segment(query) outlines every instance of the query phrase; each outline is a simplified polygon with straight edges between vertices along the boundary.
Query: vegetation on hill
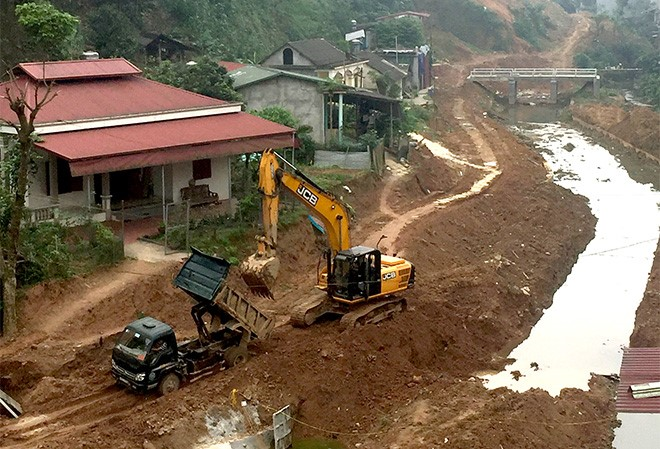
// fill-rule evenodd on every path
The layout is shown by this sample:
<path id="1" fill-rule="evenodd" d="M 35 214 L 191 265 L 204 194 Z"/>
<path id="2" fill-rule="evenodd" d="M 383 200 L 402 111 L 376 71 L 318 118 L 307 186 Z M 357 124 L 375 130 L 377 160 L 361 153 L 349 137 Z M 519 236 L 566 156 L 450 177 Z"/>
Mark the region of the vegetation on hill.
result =
<path id="1" fill-rule="evenodd" d="M 574 59 L 575 65 L 579 67 L 589 67 L 604 68 L 609 67 L 632 68 L 639 68 L 644 71 L 637 84 L 637 93 L 644 99 L 660 109 L 660 66 L 658 62 L 657 40 L 658 28 L 654 21 L 653 9 L 649 0 L 639 0 L 635 2 L 619 0 L 612 16 L 602 15 L 595 16 L 594 20 L 593 43 L 582 52 L 577 54 Z"/>

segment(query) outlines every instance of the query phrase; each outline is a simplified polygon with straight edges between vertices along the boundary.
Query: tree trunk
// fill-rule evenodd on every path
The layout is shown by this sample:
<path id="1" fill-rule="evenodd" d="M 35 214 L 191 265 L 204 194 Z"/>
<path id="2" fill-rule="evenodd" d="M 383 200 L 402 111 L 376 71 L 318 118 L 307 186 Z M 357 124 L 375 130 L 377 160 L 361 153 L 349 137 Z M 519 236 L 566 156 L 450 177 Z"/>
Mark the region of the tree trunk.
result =
<path id="1" fill-rule="evenodd" d="M 3 335 L 9 338 L 15 335 L 18 329 L 17 322 L 16 293 L 16 274 L 15 265 L 6 264 L 5 266 L 3 280 Z"/>

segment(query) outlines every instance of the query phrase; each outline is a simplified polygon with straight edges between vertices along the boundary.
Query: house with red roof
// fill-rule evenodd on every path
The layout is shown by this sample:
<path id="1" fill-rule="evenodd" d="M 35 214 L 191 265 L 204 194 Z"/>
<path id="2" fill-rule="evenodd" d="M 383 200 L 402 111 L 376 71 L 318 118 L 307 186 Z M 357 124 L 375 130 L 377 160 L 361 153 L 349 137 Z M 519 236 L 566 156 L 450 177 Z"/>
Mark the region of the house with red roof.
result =
<path id="1" fill-rule="evenodd" d="M 241 111 L 241 104 L 223 101 L 155 82 L 144 77 L 140 69 L 123 58 L 19 64 L 14 70 L 15 80 L 0 84 L 0 92 L 27 89 L 27 100 L 33 102 L 36 86 L 51 82 L 57 96 L 40 111 L 35 122 L 36 133 L 40 136 L 37 146 L 37 169 L 31 181 L 27 203 L 29 208 L 103 205 L 106 211 L 122 202 L 162 204 L 181 201 L 183 190 L 190 185 L 208 185 L 208 191 L 217 193 L 218 200 L 231 199 L 230 160 L 232 156 L 261 151 L 267 148 L 284 148 L 293 146 L 294 130 Z M 0 101 L 0 146 L 7 144 L 7 138 L 16 132 L 7 122 L 17 121 L 6 101 Z"/>

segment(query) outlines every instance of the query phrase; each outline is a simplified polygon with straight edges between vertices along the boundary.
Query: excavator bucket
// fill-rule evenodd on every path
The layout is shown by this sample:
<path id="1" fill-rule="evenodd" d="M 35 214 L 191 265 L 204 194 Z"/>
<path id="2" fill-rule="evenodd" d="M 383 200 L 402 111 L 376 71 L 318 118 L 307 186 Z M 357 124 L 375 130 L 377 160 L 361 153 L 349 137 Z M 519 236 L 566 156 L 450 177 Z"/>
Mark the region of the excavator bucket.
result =
<path id="1" fill-rule="evenodd" d="M 239 268 L 243 279 L 252 292 L 257 295 L 274 299 L 272 292 L 273 287 L 279 271 L 279 258 L 275 257 L 260 257 L 256 255 L 252 255 L 242 262 Z"/>

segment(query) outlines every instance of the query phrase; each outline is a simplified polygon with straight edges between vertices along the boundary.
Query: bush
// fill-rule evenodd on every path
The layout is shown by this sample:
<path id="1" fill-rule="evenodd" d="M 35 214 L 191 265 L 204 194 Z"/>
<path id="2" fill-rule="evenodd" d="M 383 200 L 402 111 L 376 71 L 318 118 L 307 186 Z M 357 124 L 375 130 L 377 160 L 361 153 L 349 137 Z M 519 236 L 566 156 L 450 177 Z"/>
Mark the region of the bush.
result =
<path id="1" fill-rule="evenodd" d="M 17 268 L 17 283 L 22 286 L 35 284 L 44 280 L 69 277 L 74 273 L 71 265 L 73 258 L 72 254 L 66 242 L 67 238 L 67 228 L 55 223 L 41 223 L 41 224 L 25 228 L 22 233 L 19 252 L 20 256 L 20 262 Z"/>

